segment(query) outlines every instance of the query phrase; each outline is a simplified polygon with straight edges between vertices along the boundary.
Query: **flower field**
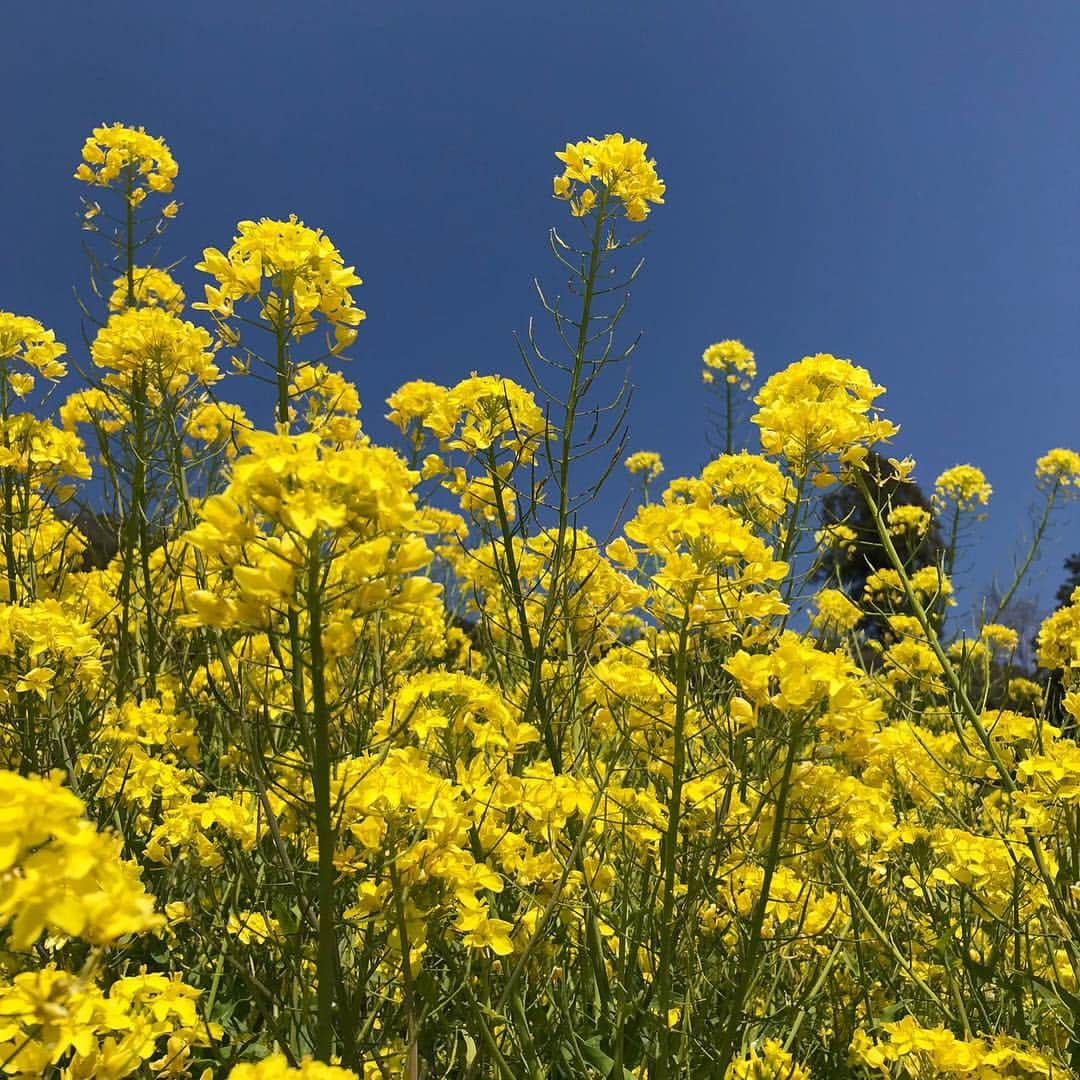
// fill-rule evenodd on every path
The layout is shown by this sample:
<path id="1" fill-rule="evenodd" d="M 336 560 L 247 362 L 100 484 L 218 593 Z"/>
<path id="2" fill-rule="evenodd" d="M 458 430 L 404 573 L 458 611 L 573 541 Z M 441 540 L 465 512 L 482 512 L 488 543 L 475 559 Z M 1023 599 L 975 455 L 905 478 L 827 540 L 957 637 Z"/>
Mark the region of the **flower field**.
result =
<path id="1" fill-rule="evenodd" d="M 79 290 L 86 342 L 66 347 L 36 317 L 0 312 L 0 1074 L 23 1078 L 554 1078 L 780 1080 L 1080 1077 L 1080 593 L 1037 633 L 1038 679 L 1006 614 L 1048 524 L 1080 490 L 1080 454 L 1052 448 L 1032 466 L 1043 516 L 1000 608 L 962 617 L 953 599 L 955 554 L 992 494 L 975 466 L 949 468 L 921 499 L 916 462 L 887 456 L 897 427 L 867 369 L 822 353 L 766 375 L 738 340 L 706 348 L 701 373 L 715 403 L 716 447 L 702 443 L 700 474 L 667 480 L 659 452 L 627 443 L 632 332 L 624 330 L 653 212 L 661 228 L 664 184 L 643 143 L 612 134 L 559 152 L 549 256 L 563 294 L 537 284 L 539 319 L 521 339 L 518 378 L 476 373 L 451 386 L 408 380 L 385 403 L 398 438 L 383 446 L 365 433 L 346 355 L 363 332 L 359 277 L 327 235 L 297 219 L 245 221 L 187 268 L 155 264 L 165 235 L 181 225 L 177 163 L 163 139 L 119 124 L 93 130 L 77 168 L 91 283 Z M 628 477 L 634 494 L 618 521 L 598 522 L 599 491 Z"/>

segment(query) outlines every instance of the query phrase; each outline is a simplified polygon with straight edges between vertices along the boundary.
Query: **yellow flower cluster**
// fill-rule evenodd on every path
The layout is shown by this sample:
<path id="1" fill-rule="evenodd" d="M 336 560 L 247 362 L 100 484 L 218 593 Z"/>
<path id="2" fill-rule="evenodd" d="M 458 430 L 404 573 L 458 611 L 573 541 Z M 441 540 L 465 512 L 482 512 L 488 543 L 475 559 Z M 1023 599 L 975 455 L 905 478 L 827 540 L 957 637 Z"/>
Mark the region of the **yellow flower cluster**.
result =
<path id="1" fill-rule="evenodd" d="M 841 523 L 829 523 L 815 533 L 815 541 L 820 547 L 837 550 L 845 554 L 852 555 L 857 549 L 858 534 L 851 527 Z"/>
<path id="2" fill-rule="evenodd" d="M 1074 669 L 1080 668 L 1080 587 L 1073 592 L 1068 604 L 1051 614 L 1043 623 L 1038 634 L 1038 659 L 1041 667 L 1051 670 L 1060 670 L 1070 676 Z"/>
<path id="3" fill-rule="evenodd" d="M 196 269 L 205 271 L 217 284 L 205 286 L 206 302 L 194 305 L 222 320 L 232 319 L 237 301 L 256 299 L 261 317 L 277 328 L 299 336 L 313 331 L 321 320 L 334 330 L 330 352 L 338 353 L 356 341 L 356 327 L 365 317 L 365 312 L 356 307 L 350 289 L 363 283 L 322 230 L 307 227 L 294 214 L 286 222 L 266 218 L 238 223 L 238 234 L 226 254 L 215 248 L 206 248 Z"/>
<path id="4" fill-rule="evenodd" d="M 184 289 L 165 271 L 157 268 L 135 266 L 132 271 L 134 306 L 147 307 L 159 307 L 174 315 L 179 315 L 183 311 L 185 300 Z M 113 293 L 109 297 L 109 310 L 114 313 L 122 311 L 128 304 L 129 281 L 126 274 L 113 279 Z"/>
<path id="5" fill-rule="evenodd" d="M 22 605 L 6 604 L 0 607 L 0 702 L 14 703 L 20 694 L 33 693 L 44 700 L 50 692 L 59 697 L 92 687 L 102 677 L 101 644 L 88 625 L 73 616 L 72 612 L 57 599 L 46 599 Z"/>
<path id="6" fill-rule="evenodd" d="M 126 196 L 133 205 L 138 206 L 146 196 L 148 190 L 157 193 L 171 193 L 178 170 L 178 166 L 169 148 L 162 139 L 148 134 L 142 127 L 133 128 L 117 123 L 110 126 L 97 127 L 85 142 L 82 151 L 83 160 L 74 174 L 76 179 L 101 187 L 109 187 L 123 175 L 126 183 Z"/>
<path id="7" fill-rule="evenodd" d="M 886 517 L 886 521 L 890 534 L 897 536 L 909 535 L 917 539 L 922 537 L 929 531 L 932 521 L 932 516 L 930 512 L 922 507 L 915 505 L 902 505 L 891 508 Z"/>
<path id="8" fill-rule="evenodd" d="M 851 1061 L 885 1077 L 898 1076 L 978 1077 L 982 1080 L 1005 1080 L 1009 1078 L 1023 1077 L 1033 1080 L 1068 1075 L 1062 1068 L 1046 1057 L 1025 1047 L 1020 1041 L 1001 1036 L 990 1039 L 975 1038 L 961 1039 L 943 1027 L 922 1027 L 914 1017 L 908 1016 L 902 1020 L 881 1025 L 882 1033 L 888 1036 L 888 1041 L 875 1040 L 862 1029 L 855 1031 L 851 1046 Z"/>
<path id="9" fill-rule="evenodd" d="M 870 573 L 866 578 L 864 598 L 880 606 L 903 607 L 906 601 L 906 594 L 899 572 L 890 567 Z M 925 566 L 914 572 L 909 578 L 912 589 L 922 603 L 926 604 L 941 600 L 952 604 L 953 587 L 948 578 L 936 566 Z"/>
<path id="10" fill-rule="evenodd" d="M 6 421 L 0 421 L 0 467 L 11 470 L 23 478 L 28 489 L 51 490 L 60 500 L 71 490 L 61 486 L 62 481 L 68 479 L 87 480 L 91 475 L 91 467 L 80 438 L 71 431 L 58 429 L 49 420 L 40 420 L 29 413 L 12 414 Z"/>
<path id="11" fill-rule="evenodd" d="M 6 380 L 12 391 L 22 398 L 34 388 L 34 375 L 11 369 L 10 362 L 14 361 L 29 368 L 38 375 L 49 380 L 58 380 L 67 373 L 67 366 L 58 359 L 66 353 L 66 346 L 55 340 L 55 334 L 33 318 L 0 311 L 0 359 L 3 363 Z"/>
<path id="12" fill-rule="evenodd" d="M 546 424 L 533 394 L 512 381 L 495 376 L 479 376 L 473 375 L 449 389 L 427 381 L 414 381 L 405 384 L 387 399 L 392 411 L 386 417 L 420 446 L 425 431 L 439 439 L 441 448 L 475 454 L 487 452 L 497 446 L 511 451 L 525 463 L 531 461 L 537 450 L 537 438 L 546 432 Z"/>
<path id="13" fill-rule="evenodd" d="M 340 602 L 357 612 L 370 612 L 395 606 L 410 610 L 431 595 L 436 586 L 415 574 L 431 560 L 431 553 L 421 533 L 425 524 L 417 509 L 412 489 L 418 478 L 393 451 L 361 442 L 345 446 L 328 446 L 315 432 L 292 436 L 250 431 L 242 437 L 246 452 L 235 458 L 226 490 L 205 501 L 199 509 L 200 522 L 187 535 L 187 539 L 207 560 L 217 578 L 217 589 L 194 589 L 187 597 L 193 626 L 264 625 L 269 612 L 287 610 L 298 588 L 307 588 L 306 570 L 324 543 L 337 542 L 343 553 L 339 565 Z"/>
<path id="14" fill-rule="evenodd" d="M 584 216 L 609 197 L 620 199 L 626 217 L 631 221 L 642 222 L 650 211 L 650 204 L 662 204 L 666 186 L 656 172 L 656 161 L 646 157 L 647 144 L 615 133 L 600 139 L 590 138 L 582 142 L 567 144 L 565 150 L 554 154 L 565 166 L 564 173 L 554 178 L 554 196 L 569 201 L 574 216 Z"/>
<path id="15" fill-rule="evenodd" d="M 718 634 L 735 634 L 750 620 L 764 619 L 787 610 L 771 584 L 787 575 L 788 565 L 774 557 L 774 552 L 732 508 L 713 501 L 708 487 L 703 499 L 683 503 L 674 492 L 665 491 L 663 503 L 641 507 L 624 528 L 626 539 L 638 546 L 637 558 L 647 555 L 657 566 L 651 576 L 652 594 L 648 603 L 653 613 L 661 619 L 689 617 Z"/>
<path id="16" fill-rule="evenodd" d="M 765 1041 L 728 1067 L 724 1080 L 811 1080 L 811 1074 L 809 1070 L 797 1062 L 778 1040 L 772 1039 Z"/>
<path id="17" fill-rule="evenodd" d="M 107 387 L 129 390 L 134 379 L 145 380 L 146 392 L 156 395 L 175 395 L 192 383 L 207 387 L 218 381 L 222 374 L 214 363 L 214 345 L 209 332 L 159 307 L 134 307 L 112 314 L 96 336 L 91 348 L 91 357 L 95 365 L 108 371 L 103 381 Z"/>
<path id="18" fill-rule="evenodd" d="M 99 832 L 83 816 L 83 803 L 60 785 L 58 778 L 24 778 L 0 769 L 0 926 L 10 926 L 11 947 L 21 951 L 33 945 L 47 931 L 106 945 L 123 936 L 156 928 L 162 920 L 154 912 L 154 901 L 140 885 L 138 866 L 121 859 L 121 840 Z"/>
<path id="19" fill-rule="evenodd" d="M 821 630 L 834 630 L 844 634 L 854 630 L 863 617 L 863 612 L 842 591 L 835 589 L 821 589 L 815 597 L 816 611 L 811 618 L 811 625 Z"/>
<path id="20" fill-rule="evenodd" d="M 781 521 L 796 497 L 795 485 L 778 465 L 761 456 L 743 452 L 739 454 L 724 454 L 716 458 L 702 470 L 701 480 L 712 489 L 712 497 L 717 501 L 734 507 L 744 519 L 765 530 L 772 530 Z"/>
<path id="21" fill-rule="evenodd" d="M 877 417 L 874 402 L 885 390 L 873 382 L 865 369 L 828 354 L 818 354 L 803 359 L 769 378 L 754 399 L 760 410 L 752 418 L 759 428 L 762 447 L 767 454 L 783 456 L 795 472 L 803 473 L 829 455 L 839 455 L 843 464 L 858 464 L 870 447 L 891 437 L 899 430 L 895 424 Z"/>
<path id="22" fill-rule="evenodd" d="M 0 1054 L 7 1074 L 25 1078 L 56 1075 L 114 1080 L 135 1074 L 146 1064 L 156 1076 L 187 1077 L 193 1048 L 208 1045 L 222 1034 L 221 1025 L 201 1022 L 195 1006 L 203 992 L 162 974 L 147 974 L 118 979 L 108 989 L 51 967 L 17 974 L 9 985 L 0 984 Z"/>
<path id="23" fill-rule="evenodd" d="M 624 465 L 631 475 L 641 475 L 644 482 L 649 483 L 663 472 L 663 465 L 659 454 L 647 451 L 639 451 L 632 454 L 625 460 Z"/>
<path id="24" fill-rule="evenodd" d="M 1059 448 L 1050 451 L 1037 460 L 1035 476 L 1041 486 L 1059 486 L 1067 488 L 1080 487 L 1080 454 L 1074 451 Z"/>
<path id="25" fill-rule="evenodd" d="M 742 390 L 748 389 L 751 381 L 756 377 L 757 369 L 753 353 L 738 340 L 729 339 L 714 344 L 705 349 L 702 358 L 704 366 L 703 381 L 708 384 L 714 381 L 714 371 L 721 372 L 726 382 L 732 385 L 738 383 Z"/>
<path id="26" fill-rule="evenodd" d="M 944 471 L 935 481 L 934 504 L 940 508 L 951 505 L 962 511 L 969 511 L 977 505 L 986 506 L 993 491 L 982 471 L 972 465 L 958 465 Z"/>

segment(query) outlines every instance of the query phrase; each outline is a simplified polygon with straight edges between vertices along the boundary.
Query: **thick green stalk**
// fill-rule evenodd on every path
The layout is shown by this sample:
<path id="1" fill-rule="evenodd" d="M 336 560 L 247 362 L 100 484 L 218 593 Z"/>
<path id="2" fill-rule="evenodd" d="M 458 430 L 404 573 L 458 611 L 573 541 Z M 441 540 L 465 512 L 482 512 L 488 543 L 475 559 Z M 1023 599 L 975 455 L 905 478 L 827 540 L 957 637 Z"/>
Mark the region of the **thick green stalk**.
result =
<path id="1" fill-rule="evenodd" d="M 331 778 L 330 715 L 327 699 L 324 672 L 326 660 L 321 639 L 322 619 L 321 562 L 318 537 L 312 539 L 308 561 L 306 595 L 309 620 L 309 638 L 314 746 L 312 780 L 314 793 L 318 852 L 318 895 L 316 1056 L 328 1064 L 335 1049 L 334 1021 L 335 997 L 339 959 L 334 901 L 335 883 L 334 851 L 336 844 L 336 832 L 333 826 L 330 785 Z"/>
<path id="2" fill-rule="evenodd" d="M 670 1006 L 673 958 L 676 936 L 673 925 L 682 795 L 685 765 L 685 732 L 687 685 L 687 661 L 690 615 L 689 605 L 680 630 L 676 669 L 676 696 L 673 741 L 672 779 L 668 811 L 668 827 L 663 846 L 664 891 L 663 895 L 659 968 L 657 975 L 659 982 L 658 1000 L 662 1027 L 661 1052 L 654 1075 L 659 1080 L 666 1080 L 671 1060 L 671 1030 L 668 1018 Z"/>
<path id="3" fill-rule="evenodd" d="M 144 395 L 140 393 L 140 379 L 135 375 L 131 387 L 132 432 L 131 437 L 131 484 L 129 504 L 125 507 L 118 489 L 118 509 L 121 515 L 119 540 L 121 549 L 121 571 L 119 584 L 120 616 L 117 681 L 117 704 L 123 703 L 136 669 L 134 654 L 135 643 L 131 628 L 134 582 L 139 531 L 137 519 L 141 509 L 141 498 L 137 493 L 142 481 L 143 455 Z M 125 275 L 127 282 L 126 306 L 135 306 L 134 275 L 134 208 L 130 199 L 134 184 L 133 169 L 129 167 L 126 174 L 124 195 L 125 201 Z"/>
<path id="4" fill-rule="evenodd" d="M 291 363 L 288 352 L 290 303 L 282 282 L 279 281 L 281 296 L 280 310 L 274 327 L 276 347 L 275 368 L 277 394 L 275 418 L 282 430 L 287 432 L 289 425 L 289 387 L 291 375 Z M 303 683 L 301 638 L 298 613 L 290 606 L 287 617 L 292 676 L 292 700 L 297 723 L 302 723 L 306 714 L 306 703 Z"/>

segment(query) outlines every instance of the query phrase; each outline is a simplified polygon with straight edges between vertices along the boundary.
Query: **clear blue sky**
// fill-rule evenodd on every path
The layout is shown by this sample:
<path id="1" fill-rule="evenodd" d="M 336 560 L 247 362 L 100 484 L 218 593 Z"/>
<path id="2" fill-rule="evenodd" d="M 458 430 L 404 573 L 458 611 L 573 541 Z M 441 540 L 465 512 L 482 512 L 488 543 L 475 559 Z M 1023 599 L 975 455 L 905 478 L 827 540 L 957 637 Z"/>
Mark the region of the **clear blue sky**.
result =
<path id="1" fill-rule="evenodd" d="M 888 388 L 887 413 L 904 427 L 896 449 L 916 455 L 925 484 L 943 467 L 968 460 L 983 466 L 995 488 L 992 511 L 967 562 L 974 586 L 1004 574 L 1033 497 L 1032 461 L 1052 445 L 1080 447 L 1080 126 L 1080 6 L 1073 3 L 785 3 L 611 4 L 252 2 L 12 4 L 5 6 L 3 226 L 0 307 L 40 317 L 76 350 L 80 339 L 71 285 L 84 280 L 73 171 L 83 136 L 96 124 L 120 119 L 166 137 L 181 165 L 176 195 L 185 203 L 162 255 L 190 259 L 179 275 L 192 292 L 199 276 L 189 268 L 204 245 L 226 246 L 238 219 L 292 212 L 326 229 L 365 280 L 360 300 L 368 312 L 348 373 L 360 387 L 368 430 L 385 437 L 383 398 L 407 377 L 454 380 L 474 369 L 522 377 L 511 336 L 535 310 L 530 276 L 551 273 L 544 232 L 566 209 L 549 198 L 554 152 L 568 140 L 616 130 L 647 140 L 668 185 L 668 204 L 656 210 L 627 325 L 647 332 L 633 365 L 632 447 L 661 450 L 670 477 L 700 466 L 704 417 L 698 359 L 705 344 L 731 335 L 747 342 L 766 374 L 808 353 L 827 351 L 861 362 Z M 1061 579 L 1060 559 L 1080 544 L 1080 518 L 1074 516 L 1054 537 L 1031 589 L 1047 602 Z"/>

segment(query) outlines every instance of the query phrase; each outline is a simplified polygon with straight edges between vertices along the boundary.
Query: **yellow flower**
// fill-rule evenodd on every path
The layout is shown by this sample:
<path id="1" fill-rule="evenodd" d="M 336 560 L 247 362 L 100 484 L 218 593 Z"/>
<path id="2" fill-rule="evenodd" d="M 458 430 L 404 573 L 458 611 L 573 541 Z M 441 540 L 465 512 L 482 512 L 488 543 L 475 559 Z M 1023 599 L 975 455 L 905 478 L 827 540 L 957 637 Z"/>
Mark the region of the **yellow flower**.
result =
<path id="1" fill-rule="evenodd" d="M 573 215 L 583 216 L 591 212 L 598 201 L 598 187 L 603 195 L 618 198 L 628 219 L 636 222 L 643 221 L 649 212 L 649 204 L 662 204 L 666 186 L 657 174 L 654 160 L 645 157 L 647 144 L 633 139 L 627 140 L 617 133 L 599 139 L 593 138 L 574 144 L 568 143 L 565 150 L 554 155 L 565 164 L 564 174 L 555 178 L 553 192 L 555 197 L 569 201 Z"/>
<path id="2" fill-rule="evenodd" d="M 972 465 L 957 465 L 941 473 L 936 480 L 933 500 L 935 507 L 942 508 L 951 504 L 961 511 L 972 510 L 976 504 L 984 506 L 988 503 L 992 490 L 982 471 Z"/>
<path id="3" fill-rule="evenodd" d="M 1058 448 L 1050 451 L 1038 459 L 1036 466 L 1036 477 L 1041 487 L 1048 487 L 1052 485 L 1066 487 L 1080 487 L 1080 454 L 1074 451 Z"/>
<path id="4" fill-rule="evenodd" d="M 762 446 L 766 453 L 784 456 L 796 471 L 803 472 L 826 455 L 839 454 L 842 460 L 856 464 L 872 445 L 888 439 L 899 430 L 895 425 L 876 416 L 875 400 L 885 389 L 873 383 L 866 369 L 828 354 L 807 357 L 769 378 L 754 399 L 760 411 L 751 418 L 759 427 Z"/>
<path id="5" fill-rule="evenodd" d="M 818 629 L 836 630 L 842 633 L 851 632 L 862 618 L 864 613 L 842 591 L 834 589 L 822 589 L 815 597 L 817 611 L 811 618 L 811 625 Z"/>
<path id="6" fill-rule="evenodd" d="M 91 347 L 91 357 L 96 366 L 112 371 L 102 380 L 109 387 L 128 388 L 135 374 L 145 377 L 148 391 L 177 393 L 191 381 L 203 385 L 211 385 L 222 376 L 214 363 L 214 344 L 208 332 L 159 307 L 134 307 L 114 313 L 99 331 Z"/>
<path id="7" fill-rule="evenodd" d="M 166 271 L 150 267 L 135 267 L 133 271 L 134 295 L 135 306 L 160 307 L 173 314 L 179 315 L 184 308 L 185 294 L 181 286 L 176 283 Z M 127 306 L 128 296 L 128 280 L 126 275 L 121 275 L 113 281 L 114 290 L 109 299 L 109 311 L 120 312 Z"/>
<path id="8" fill-rule="evenodd" d="M 489 949 L 498 956 L 509 955 L 514 949 L 509 935 L 513 928 L 512 924 L 500 919 L 480 918 L 469 927 L 463 938 L 463 943 L 470 948 L 479 949 Z"/>
<path id="9" fill-rule="evenodd" d="M 648 483 L 655 479 L 663 470 L 663 465 L 659 453 L 645 451 L 640 451 L 632 454 L 625 460 L 624 465 L 632 475 L 642 474 L 644 482 Z"/>
<path id="10" fill-rule="evenodd" d="M 216 280 L 217 285 L 206 285 L 206 302 L 194 305 L 225 321 L 232 318 L 236 302 L 257 297 L 262 318 L 299 336 L 313 331 L 321 318 L 333 329 L 334 341 L 329 351 L 336 353 L 352 344 L 356 336 L 355 327 L 367 316 L 355 306 L 350 289 L 363 283 L 321 230 L 307 227 L 292 214 L 287 221 L 267 219 L 239 222 L 238 233 L 226 254 L 214 248 L 204 249 L 203 260 L 195 265 Z"/>
<path id="11" fill-rule="evenodd" d="M 0 770 L 0 925 L 11 924 L 11 944 L 16 950 L 32 946 L 46 930 L 105 944 L 125 935 L 157 928 L 163 921 L 153 913 L 153 899 L 142 888 L 136 867 L 120 858 L 121 841 L 98 831 L 82 817 L 83 805 L 77 797 L 60 786 L 58 778 L 25 778 Z"/>
<path id="12" fill-rule="evenodd" d="M 774 1039 L 769 1039 L 732 1063 L 727 1069 L 724 1080 L 811 1080 L 811 1075 L 808 1069 L 797 1062 L 783 1047 L 782 1043 Z"/>
<path id="13" fill-rule="evenodd" d="M 706 382 L 712 382 L 712 371 L 718 370 L 724 374 L 726 381 L 730 384 L 740 383 L 742 389 L 748 389 L 751 382 L 756 375 L 756 365 L 753 353 L 738 340 L 728 339 L 711 345 L 703 352 L 702 359 L 705 369 Z"/>
<path id="14" fill-rule="evenodd" d="M 84 144 L 82 152 L 83 161 L 75 172 L 75 178 L 95 186 L 108 187 L 123 175 L 131 187 L 128 197 L 134 206 L 146 198 L 147 190 L 159 193 L 170 193 L 179 168 L 163 139 L 148 135 L 143 127 L 133 128 L 117 123 L 95 128 Z"/>
<path id="15" fill-rule="evenodd" d="M 53 669 L 46 667 L 35 667 L 23 675 L 16 683 L 16 692 L 32 692 L 37 694 L 41 699 L 45 700 L 55 674 Z"/>
<path id="16" fill-rule="evenodd" d="M 917 538 L 924 536 L 930 528 L 932 518 L 930 512 L 922 507 L 915 505 L 902 505 L 892 508 L 888 513 L 886 519 L 888 530 L 893 536 L 911 535 Z"/>
<path id="17" fill-rule="evenodd" d="M 55 334 L 33 318 L 0 311 L 0 361 L 16 361 L 29 367 L 44 378 L 56 380 L 67 374 L 67 366 L 57 359 L 66 353 L 66 347 L 55 339 Z"/>

